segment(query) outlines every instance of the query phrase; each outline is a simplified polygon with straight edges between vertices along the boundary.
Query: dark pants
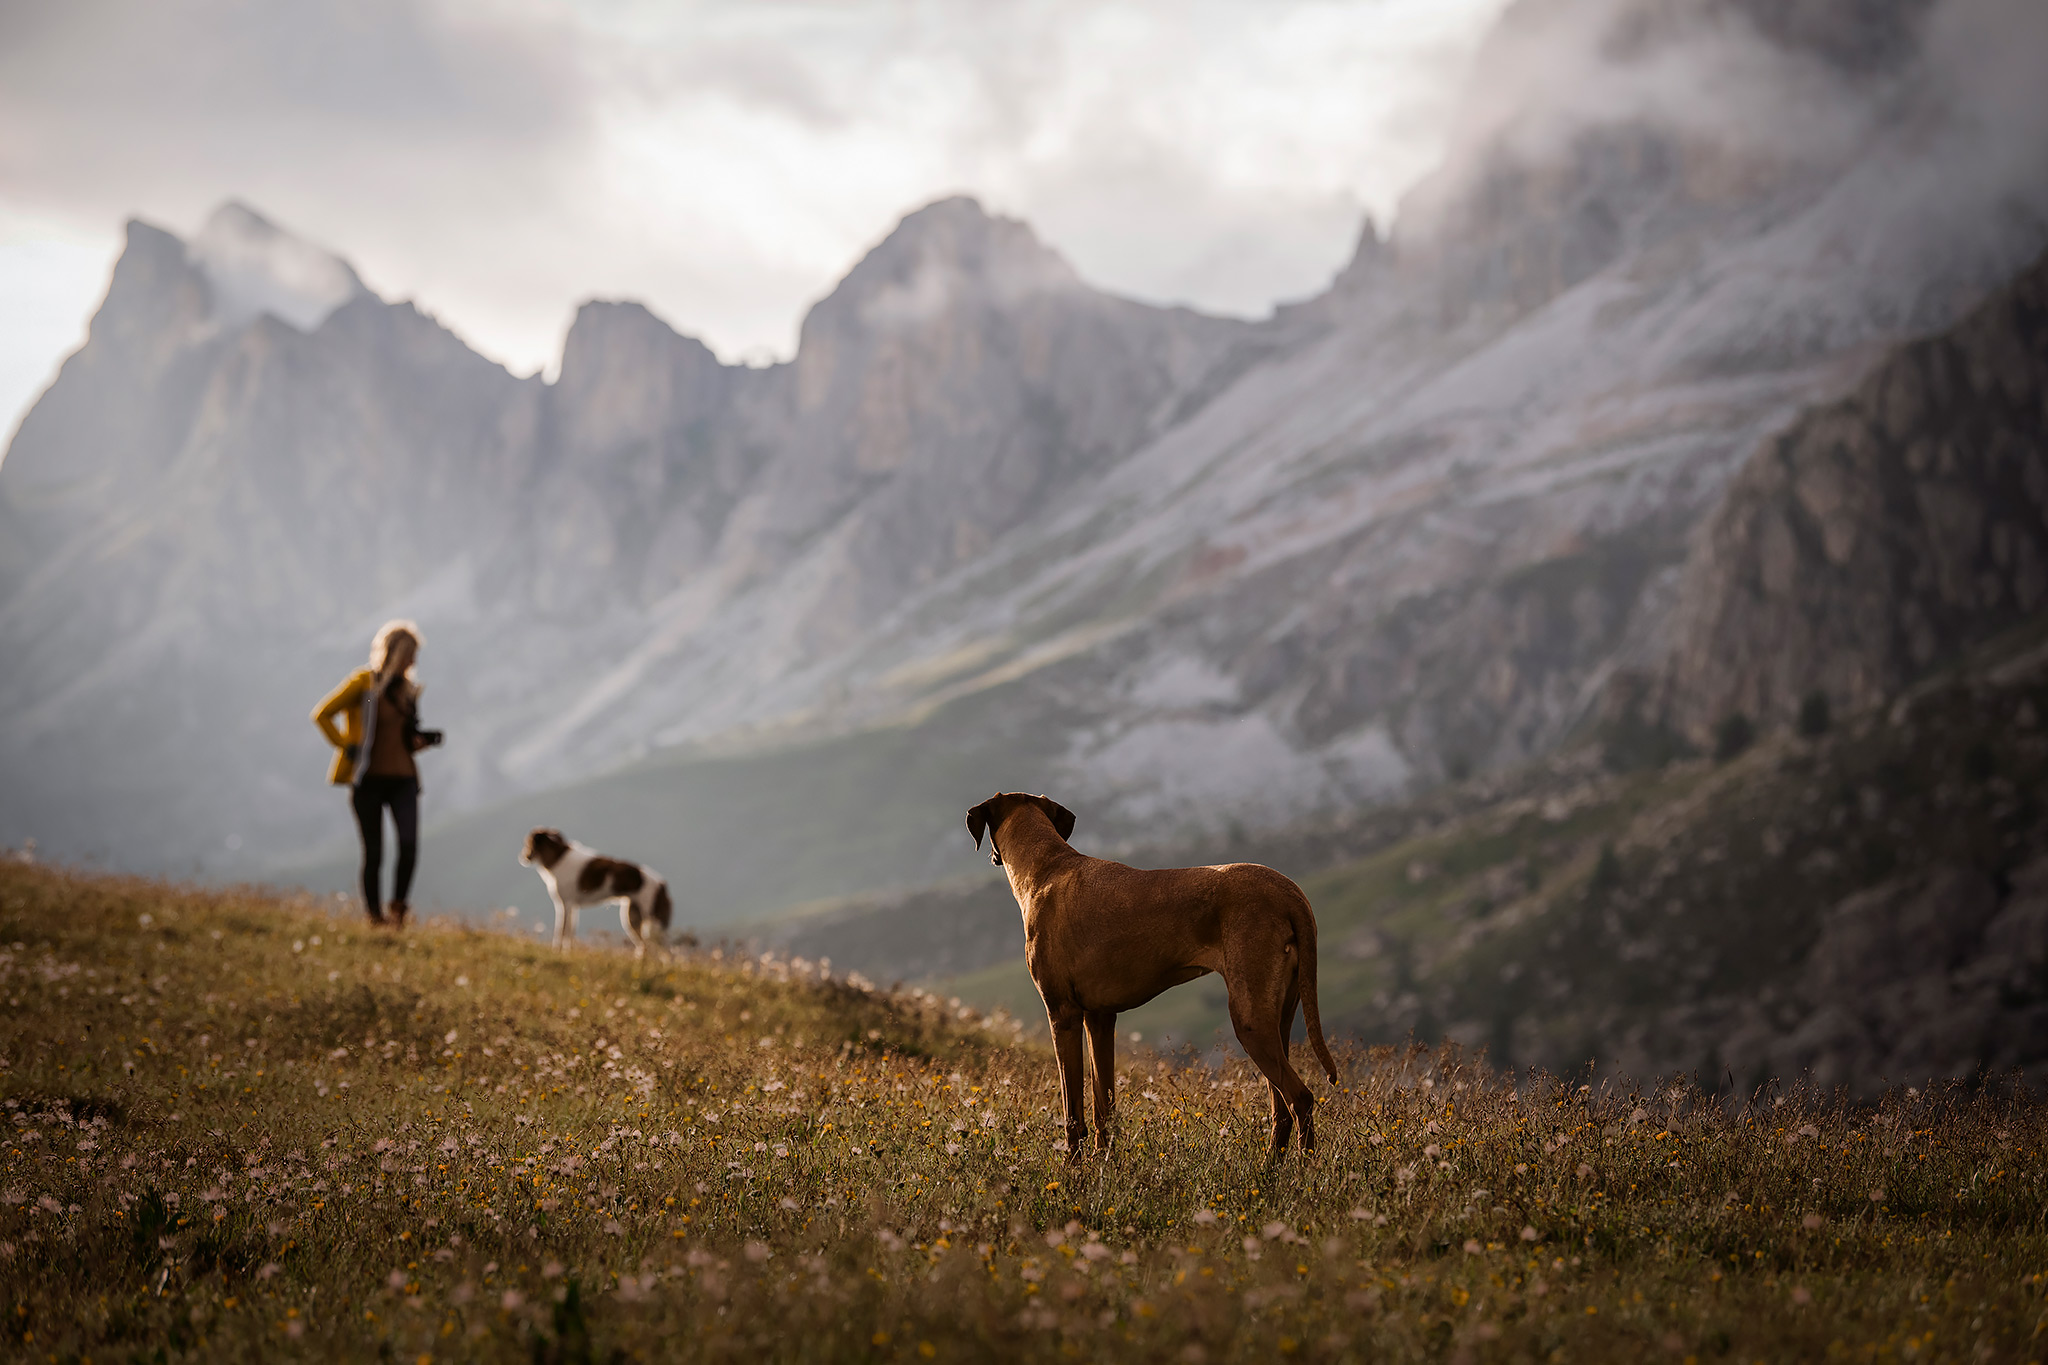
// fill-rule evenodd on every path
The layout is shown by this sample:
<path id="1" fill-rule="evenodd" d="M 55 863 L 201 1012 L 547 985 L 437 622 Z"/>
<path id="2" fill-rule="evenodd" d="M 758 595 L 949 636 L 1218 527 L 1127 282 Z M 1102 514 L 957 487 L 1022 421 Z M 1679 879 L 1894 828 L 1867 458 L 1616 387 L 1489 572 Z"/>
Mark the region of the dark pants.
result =
<path id="1" fill-rule="evenodd" d="M 382 848 L 382 816 L 384 807 L 389 806 L 397 835 L 397 856 L 391 899 L 396 903 L 406 902 L 416 862 L 418 819 L 418 785 L 413 777 L 367 776 L 355 786 L 352 798 L 362 849 L 361 886 L 366 910 L 373 921 L 383 919 L 379 891 Z"/>

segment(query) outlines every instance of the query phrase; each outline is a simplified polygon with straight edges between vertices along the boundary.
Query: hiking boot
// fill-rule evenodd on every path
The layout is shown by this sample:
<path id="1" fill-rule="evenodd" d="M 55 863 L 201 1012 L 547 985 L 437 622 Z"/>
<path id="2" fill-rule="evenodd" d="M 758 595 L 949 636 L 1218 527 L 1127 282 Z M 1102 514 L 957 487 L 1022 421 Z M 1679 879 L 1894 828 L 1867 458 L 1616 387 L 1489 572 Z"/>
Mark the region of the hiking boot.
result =
<path id="1" fill-rule="evenodd" d="M 403 901 L 396 901 L 391 904 L 390 909 L 393 927 L 401 929 L 405 926 L 410 914 L 410 908 L 408 903 Z"/>

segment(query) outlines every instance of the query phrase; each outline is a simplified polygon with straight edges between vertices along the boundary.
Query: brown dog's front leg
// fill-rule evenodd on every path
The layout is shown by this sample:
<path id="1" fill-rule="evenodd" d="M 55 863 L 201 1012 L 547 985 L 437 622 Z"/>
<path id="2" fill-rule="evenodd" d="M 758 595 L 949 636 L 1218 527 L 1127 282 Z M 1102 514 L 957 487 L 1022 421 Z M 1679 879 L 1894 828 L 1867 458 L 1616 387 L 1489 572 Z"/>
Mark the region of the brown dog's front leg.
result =
<path id="1" fill-rule="evenodd" d="M 1112 1012 L 1096 1011 L 1085 1015 L 1092 1065 L 1092 1092 L 1097 1150 L 1108 1151 L 1114 1139 L 1115 1039 L 1114 1032 L 1116 1015 Z"/>
<path id="2" fill-rule="evenodd" d="M 1068 1015 L 1050 1017 L 1059 1067 L 1066 1122 L 1067 1161 L 1078 1161 L 1087 1134 L 1082 1091 L 1084 1076 L 1082 1053 L 1082 1021 L 1079 1012 Z"/>

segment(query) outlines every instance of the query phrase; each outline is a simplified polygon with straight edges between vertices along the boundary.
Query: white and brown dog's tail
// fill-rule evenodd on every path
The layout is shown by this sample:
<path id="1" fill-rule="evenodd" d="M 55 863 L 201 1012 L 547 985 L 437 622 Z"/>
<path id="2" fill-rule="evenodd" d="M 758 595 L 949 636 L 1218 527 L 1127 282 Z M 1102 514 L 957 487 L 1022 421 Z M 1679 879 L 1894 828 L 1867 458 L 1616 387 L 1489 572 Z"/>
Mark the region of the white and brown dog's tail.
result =
<path id="1" fill-rule="evenodd" d="M 652 902 L 651 913 L 653 919 L 665 937 L 671 926 L 673 908 L 668 886 L 665 879 L 658 883 Z"/>

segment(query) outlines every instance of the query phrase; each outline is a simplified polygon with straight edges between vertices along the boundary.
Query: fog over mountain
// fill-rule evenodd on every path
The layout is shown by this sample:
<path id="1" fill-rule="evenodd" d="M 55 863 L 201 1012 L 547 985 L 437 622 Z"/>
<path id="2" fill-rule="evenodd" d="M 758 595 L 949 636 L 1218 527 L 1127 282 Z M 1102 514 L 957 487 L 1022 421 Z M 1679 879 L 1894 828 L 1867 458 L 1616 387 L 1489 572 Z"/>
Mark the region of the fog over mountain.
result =
<path id="1" fill-rule="evenodd" d="M 1106 839 L 1278 823 L 1545 753 L 1591 721 L 1622 679 L 1662 677 L 1712 585 L 1685 560 L 1739 467 L 1808 412 L 1848 395 L 1907 341 L 1945 329 L 2048 247 L 2048 102 L 2035 77 L 2048 23 L 2017 1 L 1523 0 L 1486 46 L 1450 157 L 1320 296 L 1253 324 L 1137 304 L 1095 292 L 1025 226 L 954 198 L 913 211 L 807 315 L 795 359 L 763 370 L 728 365 L 633 302 L 592 302 L 575 318 L 555 383 L 512 377 L 413 307 L 371 295 L 343 260 L 230 203 L 189 243 L 138 221 L 84 346 L 24 421 L 0 473 L 0 838 L 139 868 L 258 874 L 318 856 L 347 833 L 307 711 L 391 614 L 425 626 L 425 712 L 451 744 L 424 762 L 430 812 L 443 816 L 628 770 L 652 831 L 664 821 L 662 763 L 698 755 L 736 786 L 808 746 L 905 733 L 982 754 L 959 796 L 1043 781 Z M 817 813 L 797 769 L 786 827 L 720 846 L 730 874 L 706 915 L 749 913 L 820 891 L 775 881 L 779 847 Z M 1742 691 L 1693 658 L 1668 717 L 1698 735 L 1735 696 L 1782 722 L 1804 681 Z M 920 858 L 849 874 L 848 891 L 930 877 L 941 864 Z M 952 823 L 895 836 L 911 849 L 958 837 Z M 448 899 L 493 904 L 500 887 L 448 885 Z"/>

